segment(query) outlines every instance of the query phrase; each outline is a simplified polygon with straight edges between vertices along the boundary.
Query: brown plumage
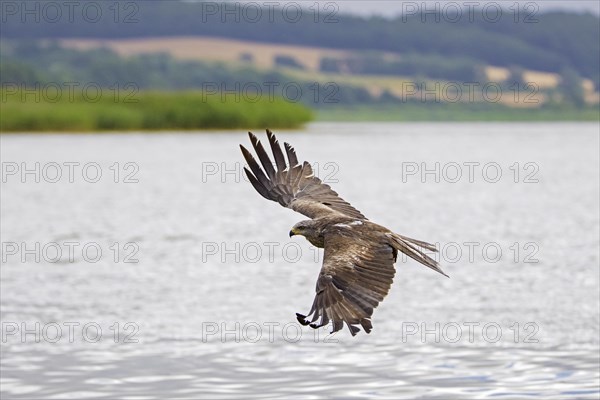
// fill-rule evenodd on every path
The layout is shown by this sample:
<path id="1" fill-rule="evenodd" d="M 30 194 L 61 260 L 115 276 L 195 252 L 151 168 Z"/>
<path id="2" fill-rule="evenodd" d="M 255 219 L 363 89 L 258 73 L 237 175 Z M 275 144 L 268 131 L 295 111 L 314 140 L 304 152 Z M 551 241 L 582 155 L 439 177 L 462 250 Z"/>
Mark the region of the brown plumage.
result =
<path id="1" fill-rule="evenodd" d="M 446 276 L 436 261 L 425 254 L 421 249 L 436 251 L 435 245 L 399 235 L 382 226 L 373 223 L 314 175 L 311 166 L 308 162 L 299 163 L 295 151 L 288 143 L 284 143 L 285 156 L 274 134 L 267 129 L 267 136 L 275 163 L 275 168 L 265 149 L 254 134 L 248 133 L 260 164 L 244 146 L 239 145 L 249 168 L 244 169 L 253 187 L 264 197 L 311 218 L 293 226 L 289 236 L 302 235 L 314 245 L 324 249 L 323 265 L 316 283 L 316 295 L 308 315 L 297 314 L 298 321 L 315 329 L 333 322 L 332 333 L 340 330 L 345 322 L 353 336 L 360 331 L 359 325 L 368 333 L 372 330 L 371 318 L 373 311 L 388 293 L 395 274 L 394 264 L 399 251 L 428 267 Z"/>

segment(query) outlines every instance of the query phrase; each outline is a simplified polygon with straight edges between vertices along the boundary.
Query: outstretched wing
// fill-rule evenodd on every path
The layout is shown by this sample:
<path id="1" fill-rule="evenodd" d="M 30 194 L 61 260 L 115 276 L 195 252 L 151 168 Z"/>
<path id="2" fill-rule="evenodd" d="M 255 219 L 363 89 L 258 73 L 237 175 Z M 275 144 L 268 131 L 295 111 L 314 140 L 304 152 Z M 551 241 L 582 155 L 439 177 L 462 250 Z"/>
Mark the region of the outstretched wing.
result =
<path id="1" fill-rule="evenodd" d="M 370 318 L 374 310 L 387 294 L 392 284 L 395 273 L 394 263 L 396 259 L 397 253 L 395 249 L 380 238 L 360 235 L 332 233 L 325 235 L 325 249 L 323 263 L 316 285 L 316 295 L 308 316 L 297 314 L 298 321 L 304 325 L 309 325 L 315 329 L 325 325 L 332 321 L 333 325 L 332 333 L 340 330 L 345 322 L 353 335 L 360 331 L 359 324 L 368 334 L 371 330 L 372 326 Z"/>
<path id="2" fill-rule="evenodd" d="M 307 162 L 299 164 L 295 151 L 288 143 L 284 143 L 288 162 L 287 165 L 283 153 L 278 141 L 273 133 L 267 129 L 268 138 L 275 162 L 276 170 L 267 153 L 255 135 L 249 132 L 251 142 L 261 164 L 262 169 L 253 156 L 244 146 L 240 145 L 244 157 L 250 169 L 244 168 L 245 172 L 254 188 L 266 199 L 278 202 L 283 206 L 303 214 L 313 219 L 318 217 L 337 212 L 354 218 L 367 219 L 364 215 L 338 196 L 336 192 L 314 175 L 311 165 Z"/>

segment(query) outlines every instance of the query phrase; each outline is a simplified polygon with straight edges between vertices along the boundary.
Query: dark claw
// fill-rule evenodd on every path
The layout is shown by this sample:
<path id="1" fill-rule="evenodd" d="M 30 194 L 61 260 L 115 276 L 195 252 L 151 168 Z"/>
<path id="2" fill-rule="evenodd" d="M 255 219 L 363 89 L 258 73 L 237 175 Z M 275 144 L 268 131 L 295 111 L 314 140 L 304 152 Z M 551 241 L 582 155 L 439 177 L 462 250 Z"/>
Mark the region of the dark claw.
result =
<path id="1" fill-rule="evenodd" d="M 296 313 L 297 319 L 300 324 L 304 326 L 309 325 L 309 323 L 310 322 L 306 321 L 306 316 L 299 313 Z"/>

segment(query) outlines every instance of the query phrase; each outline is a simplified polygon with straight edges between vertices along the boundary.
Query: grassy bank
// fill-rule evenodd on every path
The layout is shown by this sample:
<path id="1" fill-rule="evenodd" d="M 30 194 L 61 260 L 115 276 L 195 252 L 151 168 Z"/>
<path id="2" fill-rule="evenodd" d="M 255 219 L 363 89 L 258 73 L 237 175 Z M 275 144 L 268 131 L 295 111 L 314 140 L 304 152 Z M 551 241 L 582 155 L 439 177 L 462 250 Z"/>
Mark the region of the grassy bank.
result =
<path id="1" fill-rule="evenodd" d="M 598 106 L 581 109 L 565 107 L 552 107 L 532 109 L 518 108 L 512 108 L 500 105 L 474 104 L 469 105 L 461 104 L 405 104 L 389 105 L 378 105 L 338 107 L 319 110 L 316 116 L 316 121 L 450 121 L 596 121 L 600 120 L 600 111 Z"/>
<path id="2" fill-rule="evenodd" d="M 90 90 L 86 97 L 81 93 L 70 94 L 65 87 L 64 91 L 50 90 L 34 92 L 6 91 L 0 92 L 1 98 L 0 132 L 70 131 L 77 132 L 123 130 L 182 130 L 205 129 L 295 128 L 311 120 L 312 116 L 311 110 L 300 104 L 286 102 L 282 99 L 269 99 L 265 96 L 257 101 L 243 96 L 227 95 L 223 98 L 219 95 L 205 95 L 200 92 L 158 92 L 124 93 L 105 89 L 100 93 Z"/>

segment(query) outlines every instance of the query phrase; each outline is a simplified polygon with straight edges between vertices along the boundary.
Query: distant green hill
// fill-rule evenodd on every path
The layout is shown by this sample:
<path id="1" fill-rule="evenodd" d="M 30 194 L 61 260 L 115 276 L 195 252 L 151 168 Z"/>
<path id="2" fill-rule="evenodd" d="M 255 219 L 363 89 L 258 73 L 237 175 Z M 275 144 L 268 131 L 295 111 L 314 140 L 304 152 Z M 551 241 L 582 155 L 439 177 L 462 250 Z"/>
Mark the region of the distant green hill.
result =
<path id="1" fill-rule="evenodd" d="M 53 91 L 57 85 L 60 91 L 67 93 L 71 86 L 76 90 L 99 87 L 126 94 L 135 91 L 173 91 L 196 90 L 208 92 L 238 93 L 239 100 L 248 102 L 281 98 L 292 103 L 301 103 L 314 107 L 321 107 L 336 104 L 373 103 L 379 101 L 364 88 L 340 83 L 333 87 L 308 79 L 298 79 L 280 71 L 264 71 L 246 67 L 196 61 L 180 61 L 166 54 L 146 54 L 130 57 L 122 57 L 108 49 L 101 48 L 82 51 L 60 47 L 54 43 L 42 43 L 35 41 L 0 41 L 0 86 L 7 89 L 37 88 L 43 91 Z"/>
<path id="2" fill-rule="evenodd" d="M 303 12 L 297 21 L 291 19 L 294 14 L 285 13 L 280 9 L 262 9 L 259 16 L 235 7 L 236 2 L 227 6 L 217 3 L 169 1 L 143 1 L 139 2 L 92 2 L 97 6 L 86 9 L 81 5 L 70 10 L 60 2 L 53 2 L 63 9 L 59 12 L 41 2 L 10 2 L 13 8 L 2 5 L 1 36 L 8 39 L 81 37 L 90 38 L 111 38 L 196 35 L 213 36 L 277 43 L 305 45 L 345 49 L 375 50 L 427 55 L 460 57 L 484 64 L 553 72 L 572 70 L 584 77 L 589 78 L 598 86 L 600 79 L 600 20 L 596 15 L 555 12 L 529 16 L 523 13 L 517 17 L 507 11 L 504 17 L 494 22 L 482 17 L 482 13 L 475 12 L 472 19 L 464 17 L 456 22 L 449 21 L 446 15 L 428 15 L 424 23 L 419 15 L 385 19 L 379 17 L 365 18 L 341 14 Z"/>

